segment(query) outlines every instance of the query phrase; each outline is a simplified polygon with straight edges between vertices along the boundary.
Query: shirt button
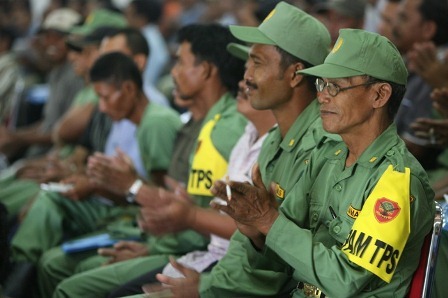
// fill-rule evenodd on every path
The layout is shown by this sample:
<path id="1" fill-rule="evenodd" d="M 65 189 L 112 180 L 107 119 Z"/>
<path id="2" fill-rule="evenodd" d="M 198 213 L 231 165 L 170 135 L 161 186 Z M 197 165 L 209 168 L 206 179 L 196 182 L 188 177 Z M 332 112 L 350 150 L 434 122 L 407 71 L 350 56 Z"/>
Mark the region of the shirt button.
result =
<path id="1" fill-rule="evenodd" d="M 341 227 L 339 226 L 334 226 L 333 231 L 337 234 L 341 231 Z"/>
<path id="2" fill-rule="evenodd" d="M 313 221 L 317 221 L 318 219 L 318 213 L 314 212 L 312 215 L 312 219 Z"/>
<path id="3" fill-rule="evenodd" d="M 342 186 L 340 184 L 336 184 L 338 185 L 335 185 L 334 189 L 337 191 L 341 191 L 342 190 Z"/>
<path id="4" fill-rule="evenodd" d="M 389 150 L 386 154 L 388 156 L 392 156 L 396 153 L 392 150 Z"/>
<path id="5" fill-rule="evenodd" d="M 267 170 L 268 172 L 272 172 L 274 168 L 275 167 L 271 164 L 267 166 Z"/>

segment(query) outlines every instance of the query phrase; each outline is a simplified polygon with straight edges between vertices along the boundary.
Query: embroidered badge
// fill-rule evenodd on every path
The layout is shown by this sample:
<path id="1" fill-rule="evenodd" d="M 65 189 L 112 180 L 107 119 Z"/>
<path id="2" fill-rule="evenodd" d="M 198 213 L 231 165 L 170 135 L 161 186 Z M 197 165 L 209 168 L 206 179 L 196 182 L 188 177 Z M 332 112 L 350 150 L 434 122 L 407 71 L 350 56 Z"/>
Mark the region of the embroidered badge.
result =
<path id="1" fill-rule="evenodd" d="M 335 53 L 339 50 L 342 45 L 344 41 L 343 38 L 339 38 L 336 44 L 332 50 L 331 53 Z"/>
<path id="2" fill-rule="evenodd" d="M 277 197 L 281 199 L 284 199 L 285 195 L 285 190 L 278 184 L 276 184 L 275 187 L 275 192 Z"/>
<path id="3" fill-rule="evenodd" d="M 377 199 L 377 200 L 374 206 L 374 214 L 376 219 L 381 223 L 386 223 L 391 221 L 395 218 L 396 218 L 399 213 L 401 209 L 397 203 L 389 199 L 382 197 L 384 198 Z"/>
<path id="4" fill-rule="evenodd" d="M 269 14 L 263 21 L 264 22 L 266 22 L 268 20 L 275 14 L 276 10 L 277 9 L 273 9 Z"/>
<path id="5" fill-rule="evenodd" d="M 352 218 L 355 219 L 358 217 L 359 213 L 362 210 L 359 210 L 355 208 L 351 205 L 350 205 L 348 210 L 347 211 L 347 215 Z"/>

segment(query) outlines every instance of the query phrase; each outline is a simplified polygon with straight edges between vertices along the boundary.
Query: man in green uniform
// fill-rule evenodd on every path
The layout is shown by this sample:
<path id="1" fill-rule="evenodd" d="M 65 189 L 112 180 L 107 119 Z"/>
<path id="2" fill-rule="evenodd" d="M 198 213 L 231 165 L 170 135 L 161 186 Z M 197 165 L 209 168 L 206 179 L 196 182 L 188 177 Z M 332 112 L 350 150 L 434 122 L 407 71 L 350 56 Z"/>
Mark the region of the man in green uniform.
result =
<path id="1" fill-rule="evenodd" d="M 316 82 L 323 126 L 326 131 L 339 134 L 343 141 L 336 145 L 328 143 L 313 152 L 307 170 L 279 209 L 274 206 L 275 198 L 264 188 L 260 177 L 254 180 L 255 188 L 231 181 L 232 199 L 227 205 L 218 207 L 242 224 L 250 226 L 253 234 L 246 234 L 255 248 L 249 258 L 253 259 L 257 255 L 266 256 L 269 251 L 275 252 L 291 269 L 297 285 L 294 297 L 404 297 L 419 261 L 421 247 L 425 237 L 431 229 L 434 216 L 434 194 L 429 185 L 426 173 L 400 139 L 392 122 L 405 90 L 407 71 L 399 53 L 393 44 L 382 36 L 361 30 L 346 29 L 340 31 L 340 35 L 333 49 L 322 65 L 300 71 L 304 74 L 320 77 Z M 213 192 L 225 199 L 225 185 L 216 182 Z M 177 282 L 159 278 L 169 283 Z"/>
<path id="2" fill-rule="evenodd" d="M 71 30 L 77 34 L 76 42 L 72 34 L 67 36 L 66 43 L 71 51 L 69 58 L 76 75 L 82 77 L 86 85 L 76 94 L 70 107 L 52 128 L 52 135 L 58 146 L 66 142 L 74 143 L 78 140 L 87 126 L 93 111 L 97 104 L 98 99 L 92 87 L 88 83 L 88 72 L 98 54 L 98 49 L 102 36 L 106 35 L 108 31 L 105 26 L 121 27 L 125 26 L 125 19 L 117 14 L 102 10 L 92 12 L 87 22 L 81 26 L 76 26 Z M 28 202 L 39 193 L 39 182 L 55 181 L 74 172 L 81 167 L 77 156 L 73 155 L 73 146 L 64 146 L 62 150 L 54 146 L 49 154 L 39 158 L 30 160 L 25 160 L 3 172 L 0 178 L 0 199 L 7 207 L 9 220 L 14 219 Z M 82 34 L 79 33 L 82 28 Z"/>
<path id="3" fill-rule="evenodd" d="M 238 85 L 238 79 L 243 75 L 244 63 L 226 52 L 225 46 L 230 42 L 236 41 L 225 27 L 214 25 L 192 25 L 182 28 L 178 35 L 180 44 L 177 54 L 177 62 L 172 70 L 174 80 L 176 88 L 175 93 L 177 97 L 184 101 L 197 101 L 195 108 L 204 116 L 203 125 L 191 157 L 188 187 L 188 192 L 197 204 L 203 206 L 208 205 L 211 198 L 209 187 L 213 181 L 222 177 L 227 169 L 227 162 L 232 148 L 243 133 L 247 122 L 243 116 L 237 112 L 235 100 L 232 93 L 236 92 Z M 192 250 L 205 249 L 209 239 L 191 229 L 179 233 L 170 234 L 158 237 L 151 237 L 147 248 L 149 256 L 136 258 L 97 268 L 77 274 L 59 284 L 55 292 L 54 297 L 77 296 L 101 296 L 116 288 L 124 282 L 140 275 L 149 270 L 165 265 L 168 261 L 168 255 L 172 254 L 177 255 L 184 254 Z M 158 201 L 151 186 L 143 184 L 135 193 L 135 199 L 140 205 L 157 207 Z M 78 272 L 85 269 L 80 265 Z"/>
<path id="4" fill-rule="evenodd" d="M 231 32 L 238 38 L 247 42 L 254 43 L 251 48 L 245 76 L 248 96 L 252 106 L 258 109 L 271 109 L 279 125 L 271 131 L 264 143 L 258 161 L 261 174 L 265 187 L 270 188 L 274 182 L 276 202 L 281 204 L 301 176 L 303 170 L 308 162 L 312 149 L 323 144 L 327 139 L 336 137 L 325 132 L 322 127 L 313 79 L 299 75 L 297 71 L 315 65 L 321 64 L 328 53 L 330 38 L 328 31 L 320 22 L 294 6 L 280 2 L 259 27 L 250 27 L 230 26 Z M 274 268 L 276 256 L 272 253 L 268 262 L 256 269 L 251 265 L 262 260 L 249 258 L 253 247 L 244 235 L 237 231 L 232 237 L 228 250 L 223 259 L 219 261 L 210 274 L 202 274 L 200 282 L 201 296 L 212 289 L 217 290 L 211 295 L 224 297 L 249 295 L 266 296 L 289 292 L 292 287 L 290 270 L 281 271 Z M 240 34 L 240 28 L 251 30 L 246 34 Z M 263 277 L 272 272 L 269 282 Z"/>
<path id="5" fill-rule="evenodd" d="M 111 195 L 109 189 L 95 184 L 87 177 L 79 177 L 71 181 L 74 185 L 74 190 L 66 193 L 70 198 L 54 192 L 41 192 L 12 241 L 13 257 L 18 261 L 25 261 L 36 263 L 39 259 L 42 253 L 60 243 L 66 237 L 72 237 L 94 231 L 102 219 L 123 213 L 126 209 L 118 205 L 128 204 L 123 197 Z M 95 66 L 91 71 L 91 79 L 100 98 L 100 109 L 111 117 L 114 121 L 126 118 L 139 125 L 137 136 L 140 152 L 146 156 L 144 163 L 148 179 L 151 179 L 153 172 L 159 172 L 167 169 L 171 155 L 174 139 L 181 123 L 177 114 L 173 111 L 165 107 L 150 104 L 141 89 L 141 78 L 137 67 L 129 57 L 123 58 L 124 55 L 110 54 L 96 61 L 97 68 L 108 70 L 107 76 L 102 73 L 95 73 Z M 110 200 L 108 204 L 104 204 L 104 199 L 88 196 L 95 193 Z M 115 85 L 104 83 L 105 79 L 114 79 Z M 121 66 L 126 67 L 127 72 L 123 71 L 114 77 Z M 114 58 L 118 59 L 116 63 L 110 63 Z M 158 143 L 159 147 L 153 145 Z"/>

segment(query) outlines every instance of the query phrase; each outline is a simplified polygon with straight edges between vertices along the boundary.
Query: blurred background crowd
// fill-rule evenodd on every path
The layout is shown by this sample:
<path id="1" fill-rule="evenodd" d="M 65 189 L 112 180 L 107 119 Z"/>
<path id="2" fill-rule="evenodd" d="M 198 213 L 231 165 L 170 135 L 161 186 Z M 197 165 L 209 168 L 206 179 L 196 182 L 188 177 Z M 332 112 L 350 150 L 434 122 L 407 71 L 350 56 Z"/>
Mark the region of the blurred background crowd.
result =
<path id="1" fill-rule="evenodd" d="M 29 0 L 9 1 L 3 0 L 0 4 L 0 117 L 2 125 L 0 129 L 0 151 L 2 155 L 0 166 L 4 167 L 26 154 L 30 156 L 42 153 L 54 140 L 49 137 L 52 128 L 69 108 L 76 92 L 82 88 L 82 79 L 71 81 L 71 90 L 64 89 L 65 96 L 54 95 L 52 84 L 63 79 L 60 74 L 55 76 L 56 69 L 65 63 L 74 64 L 70 47 L 64 42 L 71 34 L 70 27 L 81 23 L 99 10 L 106 10 L 121 15 L 128 26 L 137 28 L 143 32 L 150 46 L 150 54 L 144 76 L 145 82 L 161 92 L 161 101 L 167 100 L 175 109 L 171 92 L 172 84 L 169 73 L 174 60 L 176 31 L 181 27 L 193 23 L 210 23 L 215 22 L 225 25 L 234 24 L 256 26 L 279 1 L 273 0 L 218 1 L 208 0 L 154 0 L 142 1 L 120 0 Z M 441 127 L 445 124 L 446 92 L 443 88 L 447 83 L 448 70 L 445 60 L 445 47 L 448 40 L 448 22 L 442 1 L 406 1 L 400 5 L 398 0 L 341 1 L 323 0 L 297 0 L 288 2 L 317 17 L 327 26 L 333 39 L 337 37 L 340 28 L 360 28 L 379 33 L 389 38 L 398 48 L 405 58 L 411 74 L 408 91 L 396 120 L 399 131 L 414 154 L 428 170 L 448 167 L 448 159 L 442 154 L 448 133 Z M 44 21 L 54 10 L 69 9 L 61 16 Z M 18 135 L 23 127 L 34 127 L 32 135 Z M 438 198 L 444 192 L 443 188 L 447 183 L 437 184 Z M 441 178 L 438 171 L 433 180 Z M 68 65 L 65 74 L 73 67 Z"/>

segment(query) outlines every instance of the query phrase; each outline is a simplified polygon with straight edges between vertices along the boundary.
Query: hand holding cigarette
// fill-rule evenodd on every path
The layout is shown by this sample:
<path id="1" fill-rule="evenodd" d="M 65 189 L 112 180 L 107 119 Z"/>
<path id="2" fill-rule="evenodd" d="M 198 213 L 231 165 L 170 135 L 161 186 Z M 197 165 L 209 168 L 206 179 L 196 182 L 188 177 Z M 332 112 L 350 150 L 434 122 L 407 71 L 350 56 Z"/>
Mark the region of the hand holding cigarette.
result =
<path id="1" fill-rule="evenodd" d="M 215 196 L 227 201 L 227 205 L 222 204 L 218 204 L 212 201 L 211 206 L 226 213 L 239 223 L 253 227 L 265 235 L 278 215 L 276 198 L 271 189 L 267 190 L 263 182 L 258 166 L 255 165 L 252 176 L 254 185 L 244 182 L 229 181 L 227 176 L 225 181 L 216 181 L 211 191 Z"/>
<path id="2" fill-rule="evenodd" d="M 231 201 L 231 195 L 232 197 L 231 189 L 229 184 L 230 180 L 228 174 L 226 177 L 226 192 L 228 201 Z"/>

